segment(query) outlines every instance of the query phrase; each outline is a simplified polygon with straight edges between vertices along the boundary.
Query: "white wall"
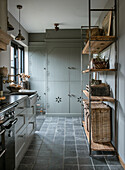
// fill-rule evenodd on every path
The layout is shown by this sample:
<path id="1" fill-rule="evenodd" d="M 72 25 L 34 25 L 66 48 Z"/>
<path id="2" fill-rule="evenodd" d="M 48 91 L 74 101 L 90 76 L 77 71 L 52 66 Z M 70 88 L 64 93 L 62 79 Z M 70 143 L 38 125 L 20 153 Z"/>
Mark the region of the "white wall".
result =
<path id="1" fill-rule="evenodd" d="M 118 148 L 118 152 L 124 163 L 125 163 L 125 22 L 124 18 L 125 14 L 125 1 L 121 0 L 119 0 L 119 16 L 118 14 L 119 21 L 119 25 L 118 23 L 119 28 L 118 51 L 118 61 L 119 59 L 118 68 L 118 85 L 117 89 L 118 97 L 118 101 L 117 118 L 117 126 L 118 134 L 117 139 L 118 145 L 117 150 Z M 114 73 L 108 73 L 106 74 L 101 74 L 100 79 L 102 79 L 102 80 L 110 85 L 112 93 L 113 98 L 115 94 L 115 92 Z M 110 56 L 110 65 L 112 69 L 114 67 L 114 63 L 115 51 L 114 45 L 112 45 L 111 48 L 110 48 L 103 53 L 104 56 Z M 109 0 L 108 4 L 105 6 L 108 8 L 113 7 L 112 5 L 113 0 Z M 101 23 L 104 16 L 104 12 L 100 17 L 99 22 L 100 23 Z M 109 105 L 111 106 L 113 111 L 114 111 L 114 106 L 115 105 L 111 104 Z M 114 126 L 113 128 L 113 135 L 114 133 Z M 114 112 L 113 112 L 112 116 L 114 116 Z"/>

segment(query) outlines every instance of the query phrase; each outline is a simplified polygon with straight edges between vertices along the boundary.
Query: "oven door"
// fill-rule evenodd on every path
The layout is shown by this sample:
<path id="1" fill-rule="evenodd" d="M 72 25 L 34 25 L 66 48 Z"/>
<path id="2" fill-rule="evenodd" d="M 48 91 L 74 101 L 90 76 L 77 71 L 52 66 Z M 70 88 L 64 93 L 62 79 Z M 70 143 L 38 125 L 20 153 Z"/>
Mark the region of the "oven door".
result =
<path id="1" fill-rule="evenodd" d="M 6 130 L 0 127 L 0 170 L 4 170 L 5 168 L 5 151 L 6 153 L 5 146 L 5 132 Z"/>
<path id="2" fill-rule="evenodd" d="M 12 118 L 14 119 L 10 119 L 8 123 L 7 122 L 5 126 L 4 124 L 5 130 L 6 128 L 5 137 L 5 146 L 6 150 L 5 155 L 5 170 L 14 170 L 15 168 L 15 123 L 16 123 L 18 119 L 16 118 L 17 119 Z"/>

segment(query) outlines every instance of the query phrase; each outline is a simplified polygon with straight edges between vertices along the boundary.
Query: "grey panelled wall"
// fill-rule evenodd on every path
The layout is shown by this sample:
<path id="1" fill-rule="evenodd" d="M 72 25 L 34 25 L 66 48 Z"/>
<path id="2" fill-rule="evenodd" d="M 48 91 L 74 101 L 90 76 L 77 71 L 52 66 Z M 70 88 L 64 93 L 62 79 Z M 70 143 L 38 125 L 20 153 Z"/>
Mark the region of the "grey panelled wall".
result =
<path id="1" fill-rule="evenodd" d="M 81 113 L 81 90 L 80 73 L 81 63 L 80 65 L 81 51 L 81 39 L 80 30 L 60 30 L 57 32 L 54 30 L 47 30 L 46 35 L 47 36 L 38 34 L 29 34 L 29 41 L 30 39 L 29 48 L 29 73 L 31 76 L 30 82 L 31 86 L 31 89 L 36 89 L 41 97 L 40 104 L 44 106 L 44 110 L 46 108 L 47 113 Z M 43 46 L 44 43 L 44 48 Z"/>
<path id="2" fill-rule="evenodd" d="M 118 14 L 119 21 L 118 25 L 119 29 L 119 33 L 118 46 L 119 47 L 118 52 L 118 89 L 117 87 L 118 99 L 117 118 L 118 133 L 117 137 L 118 147 L 118 152 L 124 163 L 125 163 L 125 22 L 124 18 L 125 14 L 125 1 L 121 0 L 119 0 L 119 16 Z M 113 73 L 109 73 L 105 74 L 102 74 L 100 78 L 105 82 L 106 82 L 110 85 L 112 94 L 113 98 L 115 89 L 114 84 L 114 77 Z M 111 60 L 110 65 L 112 69 L 114 65 L 114 45 L 104 53 L 105 56 L 109 56 Z M 108 8 L 113 6 L 112 4 L 113 0 L 109 0 L 106 6 Z M 113 104 L 110 104 L 110 105 L 113 109 L 114 111 L 114 107 Z M 103 14 L 100 18 L 100 22 L 102 20 Z M 113 126 L 113 130 L 114 132 L 114 128 Z"/>
<path id="3" fill-rule="evenodd" d="M 45 96 L 46 90 L 46 62 L 47 60 L 46 49 L 45 45 L 41 44 L 33 45 L 35 44 L 30 44 L 29 49 L 29 75 L 31 76 L 30 81 L 30 88 L 38 91 L 39 98 L 39 102 L 37 103 L 40 103 L 42 108 L 42 109 L 46 109 L 46 94 Z"/>

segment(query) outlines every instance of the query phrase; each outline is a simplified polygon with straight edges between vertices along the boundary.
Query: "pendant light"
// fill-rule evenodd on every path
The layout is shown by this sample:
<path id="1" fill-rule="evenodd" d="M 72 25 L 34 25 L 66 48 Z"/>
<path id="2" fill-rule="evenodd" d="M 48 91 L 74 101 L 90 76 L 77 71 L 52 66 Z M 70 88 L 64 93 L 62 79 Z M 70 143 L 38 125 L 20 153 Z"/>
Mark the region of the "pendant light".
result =
<path id="1" fill-rule="evenodd" d="M 18 40 L 23 41 L 21 40 L 25 40 L 26 39 L 22 36 L 20 26 L 20 9 L 22 9 L 22 5 L 17 5 L 17 7 L 19 10 L 19 32 L 15 39 Z"/>

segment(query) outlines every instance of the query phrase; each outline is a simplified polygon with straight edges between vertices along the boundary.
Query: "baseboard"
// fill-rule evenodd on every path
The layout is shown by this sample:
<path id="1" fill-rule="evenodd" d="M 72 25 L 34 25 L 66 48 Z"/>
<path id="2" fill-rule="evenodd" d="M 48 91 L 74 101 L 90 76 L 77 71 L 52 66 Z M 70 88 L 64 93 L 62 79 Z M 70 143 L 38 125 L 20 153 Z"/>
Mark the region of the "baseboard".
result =
<path id="1" fill-rule="evenodd" d="M 44 115 L 49 116 L 56 116 L 60 117 L 64 116 L 71 117 L 81 117 L 81 113 L 47 113 Z"/>
<path id="2" fill-rule="evenodd" d="M 121 158 L 119 154 L 118 153 L 118 157 L 121 164 L 124 169 L 125 169 L 125 164 Z"/>

